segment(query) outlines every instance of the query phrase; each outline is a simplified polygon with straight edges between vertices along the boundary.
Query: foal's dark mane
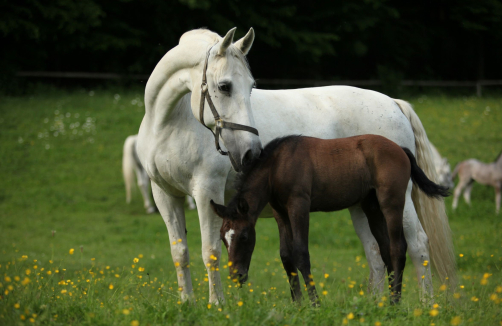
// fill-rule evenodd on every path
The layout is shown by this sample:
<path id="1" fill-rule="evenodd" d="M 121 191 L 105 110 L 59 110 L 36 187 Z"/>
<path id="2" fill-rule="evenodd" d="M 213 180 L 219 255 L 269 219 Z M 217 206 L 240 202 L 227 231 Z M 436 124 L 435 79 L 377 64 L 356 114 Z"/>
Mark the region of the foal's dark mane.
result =
<path id="1" fill-rule="evenodd" d="M 287 135 L 289 136 L 279 137 L 274 139 L 268 143 L 262 151 L 259 157 L 256 158 L 247 165 L 242 167 L 242 172 L 238 174 L 234 185 L 235 189 L 239 192 L 248 179 L 252 172 L 258 168 L 268 160 L 272 155 L 277 148 L 281 145 L 285 143 L 294 142 L 298 142 L 302 135 Z"/>

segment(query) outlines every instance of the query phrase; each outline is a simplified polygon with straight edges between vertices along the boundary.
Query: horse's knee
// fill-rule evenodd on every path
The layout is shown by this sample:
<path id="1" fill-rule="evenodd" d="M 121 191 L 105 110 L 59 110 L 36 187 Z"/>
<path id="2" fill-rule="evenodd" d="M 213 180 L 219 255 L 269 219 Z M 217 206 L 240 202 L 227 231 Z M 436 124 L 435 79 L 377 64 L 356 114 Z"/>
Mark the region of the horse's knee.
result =
<path id="1" fill-rule="evenodd" d="M 217 268 L 218 268 L 221 255 L 221 250 L 218 250 L 217 247 L 205 247 L 202 254 L 203 256 L 203 260 L 206 267 L 207 268 L 213 270 Z"/>
<path id="2" fill-rule="evenodd" d="M 171 249 L 173 261 L 176 267 L 187 267 L 189 264 L 189 257 L 188 246 L 182 243 L 178 243 L 176 244 L 171 246 Z"/>

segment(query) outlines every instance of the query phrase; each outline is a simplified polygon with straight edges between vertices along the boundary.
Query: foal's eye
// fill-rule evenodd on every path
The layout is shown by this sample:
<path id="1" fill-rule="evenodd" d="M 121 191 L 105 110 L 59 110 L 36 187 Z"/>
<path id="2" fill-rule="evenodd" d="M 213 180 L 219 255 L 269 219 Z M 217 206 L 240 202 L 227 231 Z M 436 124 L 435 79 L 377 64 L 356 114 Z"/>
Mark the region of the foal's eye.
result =
<path id="1" fill-rule="evenodd" d="M 231 84 L 227 83 L 223 83 L 218 85 L 218 90 L 219 88 L 220 92 L 230 94 L 231 90 Z"/>
<path id="2" fill-rule="evenodd" d="M 248 235 L 249 234 L 245 233 L 241 235 L 241 239 L 244 241 L 247 241 L 248 239 Z"/>

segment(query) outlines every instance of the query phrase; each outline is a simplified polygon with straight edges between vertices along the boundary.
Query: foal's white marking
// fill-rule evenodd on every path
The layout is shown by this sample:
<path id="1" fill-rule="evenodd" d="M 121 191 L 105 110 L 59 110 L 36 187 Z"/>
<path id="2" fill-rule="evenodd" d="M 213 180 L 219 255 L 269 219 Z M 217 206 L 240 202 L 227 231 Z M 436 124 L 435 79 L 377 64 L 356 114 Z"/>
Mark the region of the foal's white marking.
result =
<path id="1" fill-rule="evenodd" d="M 236 232 L 232 229 L 231 229 L 225 233 L 225 238 L 227 242 L 228 246 L 228 252 L 230 252 L 230 248 L 232 237 L 232 235 Z"/>

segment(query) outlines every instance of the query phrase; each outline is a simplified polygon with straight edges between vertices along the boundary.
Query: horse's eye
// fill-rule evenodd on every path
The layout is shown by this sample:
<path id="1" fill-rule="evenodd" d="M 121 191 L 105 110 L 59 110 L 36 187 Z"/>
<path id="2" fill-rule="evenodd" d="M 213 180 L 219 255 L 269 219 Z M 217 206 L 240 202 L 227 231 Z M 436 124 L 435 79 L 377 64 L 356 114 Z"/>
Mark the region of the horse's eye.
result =
<path id="1" fill-rule="evenodd" d="M 246 232 L 247 233 L 243 233 L 241 237 L 241 238 L 243 241 L 247 241 L 248 239 L 248 233 Z"/>
<path id="2" fill-rule="evenodd" d="M 219 90 L 224 93 L 228 93 L 228 95 L 231 91 L 231 85 L 227 83 L 221 83 L 223 84 L 219 84 L 218 87 Z"/>

